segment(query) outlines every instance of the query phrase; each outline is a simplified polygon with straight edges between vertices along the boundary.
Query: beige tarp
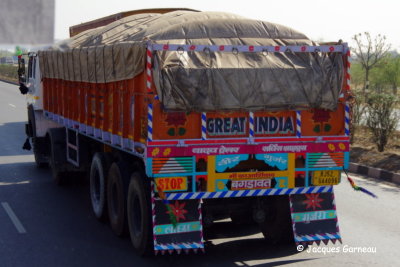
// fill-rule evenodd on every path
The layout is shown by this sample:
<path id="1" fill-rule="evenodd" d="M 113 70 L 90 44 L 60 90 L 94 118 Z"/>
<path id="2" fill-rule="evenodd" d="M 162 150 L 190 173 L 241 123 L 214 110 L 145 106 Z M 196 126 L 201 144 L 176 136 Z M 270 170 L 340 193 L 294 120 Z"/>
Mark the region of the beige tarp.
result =
<path id="1" fill-rule="evenodd" d="M 223 110 L 267 110 L 300 109 L 314 107 L 335 110 L 343 79 L 343 62 L 340 54 L 303 53 L 236 53 L 192 51 L 188 52 L 160 51 L 154 53 L 153 75 L 158 94 L 166 110 L 202 111 Z M 65 80 L 103 83 L 128 79 L 140 74 L 145 69 L 146 47 L 148 43 L 170 44 L 225 45 L 316 45 L 304 35 L 289 28 L 271 23 L 253 20 L 226 13 L 181 11 L 177 11 L 164 14 L 143 14 L 130 16 L 105 26 L 81 33 L 56 45 L 52 49 L 39 52 L 43 77 L 66 79 Z"/>

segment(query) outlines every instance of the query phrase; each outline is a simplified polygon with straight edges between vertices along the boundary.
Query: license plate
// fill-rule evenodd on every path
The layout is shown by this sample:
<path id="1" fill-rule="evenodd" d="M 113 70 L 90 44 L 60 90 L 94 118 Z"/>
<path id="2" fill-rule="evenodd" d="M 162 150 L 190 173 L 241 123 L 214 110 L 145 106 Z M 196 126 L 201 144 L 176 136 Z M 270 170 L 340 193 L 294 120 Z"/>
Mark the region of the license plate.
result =
<path id="1" fill-rule="evenodd" d="M 328 185 L 335 185 L 339 183 L 340 181 L 340 171 L 338 170 L 324 170 L 320 171 L 314 171 L 313 174 L 312 184 L 315 185 L 319 186 Z"/>

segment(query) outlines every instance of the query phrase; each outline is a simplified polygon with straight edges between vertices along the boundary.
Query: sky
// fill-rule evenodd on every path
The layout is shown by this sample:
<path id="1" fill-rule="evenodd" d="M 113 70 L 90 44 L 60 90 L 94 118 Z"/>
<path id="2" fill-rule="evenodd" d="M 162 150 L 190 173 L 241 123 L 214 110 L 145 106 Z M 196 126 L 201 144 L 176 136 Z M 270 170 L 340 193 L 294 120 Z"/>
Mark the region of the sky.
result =
<path id="1" fill-rule="evenodd" d="M 385 35 L 392 48 L 400 51 L 400 23 L 398 19 L 400 12 L 400 0 L 324 0 L 285 0 L 281 1 L 259 0 L 252 1 L 201 0 L 187 0 L 183 1 L 171 0 L 149 0 L 145 1 L 125 0 L 56 0 L 55 7 L 55 37 L 57 41 L 69 37 L 69 27 L 84 22 L 120 12 L 138 9 L 153 8 L 179 7 L 190 8 L 205 11 L 216 11 L 229 12 L 249 18 L 276 23 L 287 26 L 305 34 L 311 39 L 317 41 L 336 41 L 340 39 L 353 45 L 352 37 L 356 34 L 368 31 L 374 36 L 378 34 Z"/>

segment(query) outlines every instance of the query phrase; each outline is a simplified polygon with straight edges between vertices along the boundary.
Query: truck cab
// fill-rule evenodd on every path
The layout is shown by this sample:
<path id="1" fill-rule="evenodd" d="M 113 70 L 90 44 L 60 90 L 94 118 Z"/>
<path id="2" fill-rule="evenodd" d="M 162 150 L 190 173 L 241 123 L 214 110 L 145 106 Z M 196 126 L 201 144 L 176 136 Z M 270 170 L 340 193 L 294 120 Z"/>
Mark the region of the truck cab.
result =
<path id="1" fill-rule="evenodd" d="M 27 71 L 25 71 L 25 63 L 23 58 L 19 58 L 19 68 L 18 72 L 19 74 L 20 90 L 22 94 L 26 94 L 28 122 L 25 125 L 25 132 L 27 136 L 27 140 L 24 145 L 24 149 L 29 149 L 29 140 L 31 140 L 33 145 L 33 150 L 36 164 L 39 166 L 46 166 L 48 163 L 48 150 L 46 136 L 48 129 L 53 128 L 58 128 L 59 126 L 55 123 L 45 118 L 43 112 L 43 86 L 39 62 L 39 58 L 36 52 L 28 52 L 28 58 Z"/>
<path id="2" fill-rule="evenodd" d="M 32 53 L 28 53 L 28 72 L 26 77 L 26 81 L 25 85 L 28 89 L 27 96 L 26 94 L 28 107 L 30 104 L 34 110 L 43 110 L 43 94 L 41 77 L 39 65 L 39 58 L 35 52 L 30 52 Z"/>

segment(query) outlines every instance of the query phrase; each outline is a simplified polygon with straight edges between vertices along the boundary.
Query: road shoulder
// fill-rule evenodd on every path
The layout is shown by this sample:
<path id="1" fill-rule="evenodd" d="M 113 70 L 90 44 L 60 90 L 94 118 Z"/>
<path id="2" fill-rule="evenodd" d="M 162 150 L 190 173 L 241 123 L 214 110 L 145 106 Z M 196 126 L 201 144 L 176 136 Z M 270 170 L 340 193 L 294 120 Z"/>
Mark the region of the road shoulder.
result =
<path id="1" fill-rule="evenodd" d="M 400 185 L 400 174 L 398 173 L 389 172 L 389 171 L 383 169 L 370 167 L 356 163 L 350 163 L 349 166 L 349 171 L 355 173 L 368 176 L 369 177 L 387 182 L 390 182 L 395 184 Z"/>

